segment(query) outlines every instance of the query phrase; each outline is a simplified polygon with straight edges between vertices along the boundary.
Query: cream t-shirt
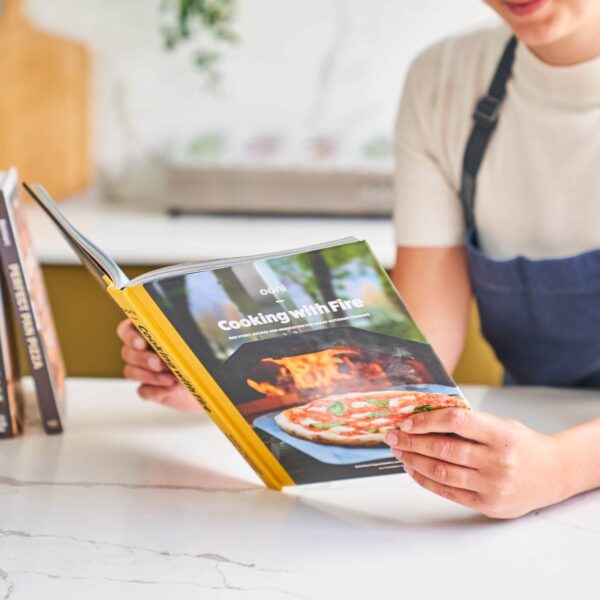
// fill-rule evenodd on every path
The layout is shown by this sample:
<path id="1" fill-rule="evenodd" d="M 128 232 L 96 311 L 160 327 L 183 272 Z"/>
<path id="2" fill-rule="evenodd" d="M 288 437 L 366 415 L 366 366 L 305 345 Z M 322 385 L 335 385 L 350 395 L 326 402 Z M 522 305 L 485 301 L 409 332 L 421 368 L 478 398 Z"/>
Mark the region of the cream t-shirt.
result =
<path id="1" fill-rule="evenodd" d="M 494 258 L 505 259 L 520 255 L 532 258 L 546 258 L 568 256 L 600 247 L 600 57 L 574 66 L 557 67 L 545 64 L 520 42 L 498 122 L 478 175 L 475 203 L 475 220 L 483 252 Z M 395 218 L 396 238 L 399 246 L 443 247 L 463 244 L 464 234 L 463 215 L 458 193 L 464 149 L 472 126 L 472 115 L 477 99 L 486 92 L 510 33 L 504 26 L 445 40 L 426 50 L 415 60 L 408 74 L 399 112 L 396 131 L 396 191 Z"/>

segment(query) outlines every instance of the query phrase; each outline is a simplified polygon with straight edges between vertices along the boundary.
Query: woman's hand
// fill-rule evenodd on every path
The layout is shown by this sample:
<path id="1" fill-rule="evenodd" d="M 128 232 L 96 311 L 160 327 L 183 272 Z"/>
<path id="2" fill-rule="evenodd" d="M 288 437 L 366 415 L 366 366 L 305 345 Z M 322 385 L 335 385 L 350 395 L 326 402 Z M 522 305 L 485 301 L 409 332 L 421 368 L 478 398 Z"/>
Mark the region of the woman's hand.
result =
<path id="1" fill-rule="evenodd" d="M 518 422 L 471 410 L 449 408 L 415 414 L 400 424 L 401 430 L 387 433 L 386 440 L 394 454 L 405 466 L 405 470 L 421 486 L 441 496 L 472 508 L 488 516 L 496 518 L 511 518 L 523 515 L 535 509 L 558 502 L 571 495 L 568 486 L 569 474 L 561 442 L 560 436 L 548 436 L 535 432 Z M 466 439 L 453 438 L 442 433 L 455 433 Z"/>
<path id="2" fill-rule="evenodd" d="M 138 388 L 138 394 L 142 399 L 156 402 L 183 411 L 197 412 L 201 410 L 200 406 L 169 370 L 165 364 L 154 351 L 150 348 L 145 340 L 130 321 L 126 319 L 117 326 L 117 333 L 123 344 L 121 355 L 125 363 L 124 376 L 141 384 Z"/>

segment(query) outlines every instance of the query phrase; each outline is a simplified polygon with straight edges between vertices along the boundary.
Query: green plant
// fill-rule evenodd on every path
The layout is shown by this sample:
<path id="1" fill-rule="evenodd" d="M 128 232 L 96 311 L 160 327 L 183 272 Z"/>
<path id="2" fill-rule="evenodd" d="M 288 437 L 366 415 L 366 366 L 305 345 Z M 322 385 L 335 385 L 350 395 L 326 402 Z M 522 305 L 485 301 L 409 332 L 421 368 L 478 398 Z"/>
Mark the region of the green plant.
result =
<path id="1" fill-rule="evenodd" d="M 162 30 L 165 47 L 170 50 L 174 49 L 196 37 L 203 37 L 202 45 L 193 52 L 194 63 L 204 73 L 210 83 L 215 83 L 219 75 L 217 66 L 221 56 L 222 47 L 237 42 L 238 38 L 232 28 L 234 19 L 237 0 L 163 0 L 163 8 L 170 16 L 167 23 L 163 26 Z"/>

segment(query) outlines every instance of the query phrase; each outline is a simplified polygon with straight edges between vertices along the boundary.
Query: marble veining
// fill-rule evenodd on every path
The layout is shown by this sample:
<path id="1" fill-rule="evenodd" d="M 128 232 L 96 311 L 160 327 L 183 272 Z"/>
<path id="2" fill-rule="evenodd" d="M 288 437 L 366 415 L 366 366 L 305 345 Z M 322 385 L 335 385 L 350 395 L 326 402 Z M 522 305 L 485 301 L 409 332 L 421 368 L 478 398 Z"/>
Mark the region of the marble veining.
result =
<path id="1" fill-rule="evenodd" d="M 549 598 L 588 597 L 594 583 L 600 520 L 600 492 L 590 492 L 514 521 L 494 521 L 423 491 L 406 476 L 400 475 L 291 488 L 282 493 L 266 490 L 213 424 L 204 415 L 184 415 L 138 400 L 132 383 L 113 380 L 69 380 L 66 431 L 62 437 L 43 436 L 31 401 L 28 431 L 23 437 L 0 443 L 0 598 L 18 600 L 66 598 L 183 599 L 187 598 L 273 600 L 281 598 L 370 598 L 378 595 L 475 598 L 498 599 L 511 595 Z M 519 418 L 545 432 L 588 419 L 600 412 L 600 394 L 551 390 L 465 388 L 474 406 Z"/>
<path id="2" fill-rule="evenodd" d="M 21 480 L 10 477 L 0 477 L 0 486 L 17 487 L 32 487 L 42 486 L 91 488 L 116 487 L 126 489 L 182 490 L 206 493 L 217 493 L 234 494 L 238 495 L 243 493 L 256 491 L 256 486 L 234 489 L 194 486 L 159 484 L 133 484 L 113 482 L 75 481 L 62 482 L 52 481 L 41 481 Z"/>
<path id="3" fill-rule="evenodd" d="M 109 544 L 92 540 L 84 540 L 68 536 L 38 535 L 23 531 L 14 531 L 0 530 L 0 539 L 18 538 L 10 544 L 13 551 L 18 547 L 21 554 L 39 552 L 42 547 L 51 551 L 57 544 L 68 545 L 70 552 L 76 552 L 81 557 L 91 554 L 95 561 L 106 562 L 105 566 L 122 558 L 129 560 L 133 557 L 144 564 L 144 570 L 140 572 L 139 577 L 117 577 L 106 574 L 93 573 L 86 575 L 76 575 L 57 565 L 52 572 L 17 568 L 6 571 L 0 570 L 0 577 L 10 586 L 4 598 L 10 598 L 15 584 L 10 580 L 13 575 L 37 575 L 53 579 L 93 580 L 99 577 L 107 581 L 123 583 L 186 586 L 202 589 L 215 590 L 223 589 L 262 592 L 271 591 L 295 597 L 303 597 L 297 594 L 266 585 L 257 587 L 245 587 L 235 584 L 235 572 L 230 572 L 225 567 L 248 569 L 267 574 L 290 574 L 289 570 L 276 570 L 260 567 L 253 563 L 239 562 L 218 554 L 201 554 L 175 553 L 164 550 L 156 550 L 121 544 Z M 170 564 L 177 560 L 179 567 L 185 561 L 193 563 L 188 571 L 194 573 L 194 578 L 165 581 L 156 576 L 152 577 L 151 573 L 156 569 L 170 570 Z"/>

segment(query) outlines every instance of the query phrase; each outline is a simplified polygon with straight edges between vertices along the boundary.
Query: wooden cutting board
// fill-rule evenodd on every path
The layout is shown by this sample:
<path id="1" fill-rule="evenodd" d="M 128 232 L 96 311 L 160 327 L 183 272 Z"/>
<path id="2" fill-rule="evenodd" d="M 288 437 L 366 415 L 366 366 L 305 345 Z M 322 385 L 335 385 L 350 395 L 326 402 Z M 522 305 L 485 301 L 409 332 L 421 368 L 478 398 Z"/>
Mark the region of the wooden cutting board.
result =
<path id="1" fill-rule="evenodd" d="M 16 164 L 22 180 L 41 183 L 58 199 L 79 192 L 89 184 L 91 177 L 90 120 L 90 59 L 88 51 L 83 45 L 37 29 L 26 18 L 22 10 L 22 0 L 5 0 L 0 20 L 0 171 Z"/>

